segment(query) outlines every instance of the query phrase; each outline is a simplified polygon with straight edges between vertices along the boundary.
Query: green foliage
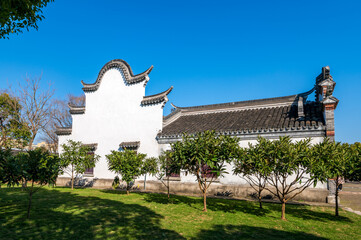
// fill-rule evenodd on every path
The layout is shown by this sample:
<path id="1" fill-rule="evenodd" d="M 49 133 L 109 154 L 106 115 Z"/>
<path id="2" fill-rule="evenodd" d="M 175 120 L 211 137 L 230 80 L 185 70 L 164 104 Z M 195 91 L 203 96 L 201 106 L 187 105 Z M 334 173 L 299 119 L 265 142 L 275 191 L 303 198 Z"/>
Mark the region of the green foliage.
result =
<path id="1" fill-rule="evenodd" d="M 61 171 L 61 162 L 58 156 L 50 154 L 49 152 L 41 148 L 37 148 L 37 149 L 19 153 L 16 157 L 22 174 L 21 175 L 22 179 L 28 182 L 35 182 L 39 186 L 50 184 L 55 184 L 56 180 L 58 176 Z"/>
<path id="2" fill-rule="evenodd" d="M 0 161 L 3 163 L 5 158 L 5 163 L 1 167 L 1 181 L 9 186 L 18 185 L 21 180 L 23 183 L 23 188 L 27 191 L 29 198 L 27 217 L 30 218 L 30 212 L 32 199 L 32 195 L 36 192 L 43 186 L 49 184 L 55 184 L 57 178 L 61 170 L 59 157 L 51 154 L 43 149 L 39 148 L 25 152 L 21 152 L 16 155 L 12 155 L 9 151 L 5 152 L 1 151 L 0 156 Z M 29 182 L 31 183 L 30 185 L 26 184 Z"/>
<path id="3" fill-rule="evenodd" d="M 345 143 L 341 144 L 340 142 L 332 142 L 326 137 L 323 142 L 316 144 L 313 148 L 313 157 L 317 163 L 313 169 L 313 173 L 324 180 L 329 179 L 335 183 L 335 215 L 338 216 L 339 215 L 338 206 L 338 196 L 340 185 L 343 183 L 342 178 L 350 179 L 360 181 L 360 146 L 358 142 L 352 145 Z"/>
<path id="4" fill-rule="evenodd" d="M 116 176 L 113 181 L 112 183 L 112 187 L 113 189 L 117 189 L 118 188 L 120 184 L 120 180 L 118 176 Z"/>
<path id="5" fill-rule="evenodd" d="M 331 178 L 335 178 L 341 176 L 346 177 L 350 175 L 353 170 L 352 165 L 353 153 L 350 145 L 346 143 L 342 144 L 339 142 L 332 142 L 326 137 L 323 142 L 316 144 L 313 148 L 313 156 L 318 163 L 315 167 L 314 172 L 321 178 L 326 179 Z"/>
<path id="6" fill-rule="evenodd" d="M 268 140 L 260 137 L 256 146 L 250 145 L 249 149 L 243 149 L 238 160 L 235 163 L 234 173 L 243 175 L 251 185 L 258 187 L 259 200 L 260 198 L 260 192 L 264 189 L 268 190 L 274 196 L 279 199 L 282 204 L 282 219 L 285 219 L 285 204 L 292 199 L 301 193 L 307 188 L 318 181 L 325 181 L 319 174 L 314 174 L 313 169 L 318 164 L 312 156 L 312 152 L 310 146 L 310 139 L 303 140 L 293 143 L 290 137 L 286 136 L 274 141 Z M 257 188 L 253 188 L 257 191 Z"/>
<path id="7" fill-rule="evenodd" d="M 146 160 L 146 154 L 138 153 L 134 151 L 125 149 L 124 151 L 111 151 L 111 154 L 107 155 L 106 156 L 108 163 L 108 169 L 113 172 L 121 175 L 122 181 L 126 182 L 127 186 L 127 193 L 129 193 L 130 187 L 130 183 L 135 181 L 137 177 L 143 174 L 149 173 L 153 174 L 155 170 L 154 167 L 155 160 L 151 158 Z"/>
<path id="8" fill-rule="evenodd" d="M 180 162 L 176 161 L 175 158 L 172 157 L 172 152 L 168 151 L 169 152 L 164 152 L 158 157 L 157 162 L 158 169 L 156 177 L 161 181 L 164 181 L 165 178 L 173 173 L 177 173 L 180 172 L 181 167 Z"/>
<path id="9" fill-rule="evenodd" d="M 143 173 L 145 174 L 147 173 L 151 175 L 156 175 L 158 171 L 158 165 L 157 158 L 153 157 L 150 157 L 145 159 L 143 165 Z"/>
<path id="10" fill-rule="evenodd" d="M 38 29 L 37 22 L 42 20 L 45 18 L 42 14 L 42 8 L 46 7 L 49 2 L 53 2 L 55 0 L 2 0 L 0 3 L 0 38 L 10 38 L 7 36 L 13 33 L 22 33 L 24 28 L 29 32 L 29 28 L 33 28 Z"/>
<path id="11" fill-rule="evenodd" d="M 227 173 L 225 167 L 225 163 L 229 163 L 237 157 L 239 150 L 239 138 L 222 135 L 218 135 L 213 131 L 205 131 L 194 136 L 184 135 L 182 141 L 176 142 L 171 144 L 172 151 L 169 156 L 175 161 L 179 163 L 180 168 L 197 177 L 198 185 L 204 196 L 204 211 L 207 211 L 206 204 L 206 192 L 213 180 Z"/>
<path id="12" fill-rule="evenodd" d="M 83 174 L 86 170 L 86 169 L 95 167 L 96 163 L 99 159 L 99 156 L 91 153 L 91 148 L 85 145 L 78 141 L 68 140 L 67 144 L 62 144 L 61 146 L 63 151 L 60 157 L 61 161 L 62 169 L 70 175 L 72 180 L 72 189 L 74 184 L 74 173 Z"/>
<path id="13" fill-rule="evenodd" d="M 171 153 L 172 152 L 168 151 L 167 152 L 163 152 L 156 160 L 157 164 L 156 178 L 167 188 L 168 198 L 169 200 L 170 194 L 170 184 L 169 177 L 170 177 L 172 173 L 179 173 L 180 171 L 180 163 L 174 160 L 175 159 L 171 157 Z"/>
<path id="14" fill-rule="evenodd" d="M 361 143 L 359 142 L 355 142 L 357 143 L 352 144 L 350 148 L 352 153 L 352 159 L 351 157 L 352 165 L 351 163 L 352 172 L 346 177 L 350 180 L 355 181 L 361 181 Z"/>
<path id="15" fill-rule="evenodd" d="M 9 185 L 7 186 L 9 187 L 17 185 L 22 181 L 22 175 L 19 162 L 17 158 L 12 154 L 10 149 L 0 149 L 0 183 Z"/>
<path id="16" fill-rule="evenodd" d="M 256 191 L 259 202 L 260 208 L 262 208 L 261 196 L 262 192 L 265 188 L 267 180 L 271 173 L 272 169 L 269 163 L 268 152 L 270 151 L 269 146 L 270 146 L 269 141 L 264 138 L 258 138 L 258 143 L 255 145 L 249 144 L 249 148 L 240 149 L 239 153 L 238 158 L 234 160 L 234 166 L 233 173 L 237 175 L 246 180 L 252 188 Z"/>
<path id="17" fill-rule="evenodd" d="M 31 135 L 28 127 L 25 122 L 21 121 L 21 106 L 17 98 L 13 97 L 6 93 L 1 93 L 0 96 L 0 141 L 0 146 L 4 148 L 23 147 L 27 145 L 30 139 Z"/>

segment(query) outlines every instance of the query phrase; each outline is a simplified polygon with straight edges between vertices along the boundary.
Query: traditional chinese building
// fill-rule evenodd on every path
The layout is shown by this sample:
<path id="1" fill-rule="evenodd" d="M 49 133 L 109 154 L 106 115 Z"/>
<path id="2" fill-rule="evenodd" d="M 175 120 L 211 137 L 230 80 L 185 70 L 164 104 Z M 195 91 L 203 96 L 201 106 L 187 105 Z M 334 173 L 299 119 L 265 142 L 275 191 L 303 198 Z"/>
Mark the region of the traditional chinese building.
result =
<path id="1" fill-rule="evenodd" d="M 170 150 L 170 143 L 181 140 L 183 132 L 190 134 L 214 129 L 217 133 L 240 137 L 240 146 L 245 147 L 250 143 L 255 143 L 258 136 L 276 140 L 280 136 L 288 135 L 295 141 L 311 137 L 313 144 L 322 141 L 324 137 L 334 138 L 335 131 L 334 124 L 334 111 L 339 101 L 333 95 L 335 84 L 331 75 L 329 67 L 323 67 L 320 75 L 316 77 L 315 83 L 308 92 L 281 97 L 189 107 L 180 107 L 173 105 L 174 109 L 168 116 L 163 117 L 163 108 L 173 87 L 169 88 L 161 93 L 145 97 L 145 89 L 153 66 L 142 73 L 134 75 L 129 65 L 124 60 L 114 60 L 109 62 L 103 67 L 94 83 L 89 84 L 82 82 L 86 100 L 85 106 L 69 106 L 73 121 L 72 128 L 61 128 L 56 131 L 59 137 L 59 149 L 61 153 L 61 145 L 70 139 L 90 145 L 95 153 L 102 157 L 94 169 L 90 169 L 81 177 L 93 182 L 95 187 L 110 187 L 115 175 L 108 170 L 107 162 L 105 156 L 112 150 L 133 149 L 145 154 L 149 157 L 156 157 L 163 151 Z M 250 193 L 248 186 L 241 178 L 232 174 L 232 166 L 228 165 L 228 175 L 217 180 L 211 188 L 211 192 L 231 190 L 236 195 L 244 195 Z M 181 193 L 198 193 L 198 187 L 195 182 L 195 177 L 181 172 L 178 176 L 172 177 L 173 191 Z M 304 199 L 323 201 L 328 193 L 326 184 L 318 184 L 316 188 L 305 191 L 300 197 Z M 147 177 L 147 190 L 161 190 L 161 184 L 153 177 Z M 65 184 L 68 180 L 65 175 L 58 179 L 58 184 Z M 139 184 L 143 186 L 144 175 L 137 180 Z"/>

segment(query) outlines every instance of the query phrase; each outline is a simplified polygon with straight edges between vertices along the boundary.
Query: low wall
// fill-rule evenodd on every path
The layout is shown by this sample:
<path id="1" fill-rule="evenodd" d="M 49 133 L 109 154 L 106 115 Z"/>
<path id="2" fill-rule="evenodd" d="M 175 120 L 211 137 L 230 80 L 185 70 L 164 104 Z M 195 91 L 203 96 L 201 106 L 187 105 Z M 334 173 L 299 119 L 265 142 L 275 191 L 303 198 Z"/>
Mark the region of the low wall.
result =
<path id="1" fill-rule="evenodd" d="M 245 184 L 239 185 L 221 184 L 217 182 L 213 182 L 208 191 L 208 196 L 213 196 L 219 193 L 223 193 L 227 191 L 231 191 L 234 197 L 243 197 L 243 198 L 252 196 L 255 192 L 250 186 Z M 197 196 L 201 196 L 201 193 L 197 183 L 192 183 L 176 181 L 170 181 L 170 192 L 173 194 L 179 194 Z M 327 196 L 329 195 L 329 191 L 325 189 L 313 188 L 310 187 L 297 196 L 294 200 L 299 200 L 313 202 L 326 202 Z M 111 179 L 96 179 L 86 178 L 75 182 L 75 186 L 90 187 L 104 189 L 111 188 L 113 180 Z M 159 181 L 146 181 L 146 191 L 155 192 L 166 192 L 167 190 L 165 186 Z M 70 178 L 59 177 L 57 180 L 57 186 L 70 186 Z M 139 190 L 144 191 L 144 180 L 136 180 L 133 187 Z M 271 199 L 272 197 L 268 191 L 264 189 L 263 198 Z"/>

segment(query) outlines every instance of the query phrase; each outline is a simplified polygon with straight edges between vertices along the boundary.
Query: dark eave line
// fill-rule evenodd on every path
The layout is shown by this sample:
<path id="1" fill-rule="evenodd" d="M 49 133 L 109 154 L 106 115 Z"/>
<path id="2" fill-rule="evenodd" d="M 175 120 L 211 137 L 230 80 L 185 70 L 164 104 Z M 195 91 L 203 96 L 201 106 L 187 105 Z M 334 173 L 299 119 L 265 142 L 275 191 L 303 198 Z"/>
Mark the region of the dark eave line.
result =
<path id="1" fill-rule="evenodd" d="M 141 102 L 142 105 L 147 105 L 159 103 L 164 101 L 168 101 L 167 96 L 171 91 L 172 91 L 173 87 L 172 85 L 170 88 L 163 92 L 156 94 L 148 96 L 144 96 L 142 101 Z"/>

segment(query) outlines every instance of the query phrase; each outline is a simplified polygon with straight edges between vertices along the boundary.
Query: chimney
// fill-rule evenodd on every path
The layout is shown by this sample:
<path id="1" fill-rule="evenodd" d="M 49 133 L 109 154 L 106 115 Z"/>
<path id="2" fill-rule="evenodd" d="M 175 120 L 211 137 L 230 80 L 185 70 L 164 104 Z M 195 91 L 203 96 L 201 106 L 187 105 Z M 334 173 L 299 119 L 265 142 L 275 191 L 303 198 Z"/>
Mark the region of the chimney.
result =
<path id="1" fill-rule="evenodd" d="M 339 100 L 332 95 L 336 84 L 333 80 L 332 76 L 330 74 L 330 68 L 331 67 L 327 66 L 322 68 L 322 73 L 316 77 L 316 101 L 321 103 L 326 126 L 326 137 L 334 141 L 335 132 L 334 119 L 334 111 L 336 108 Z"/>

